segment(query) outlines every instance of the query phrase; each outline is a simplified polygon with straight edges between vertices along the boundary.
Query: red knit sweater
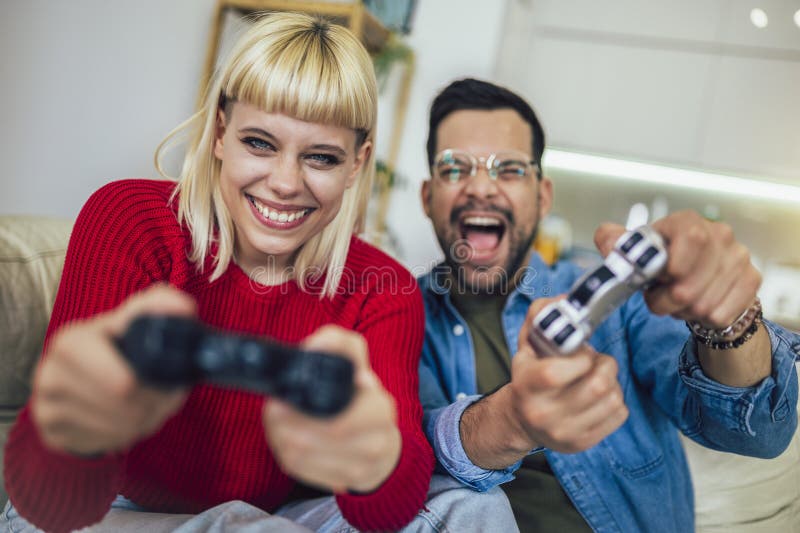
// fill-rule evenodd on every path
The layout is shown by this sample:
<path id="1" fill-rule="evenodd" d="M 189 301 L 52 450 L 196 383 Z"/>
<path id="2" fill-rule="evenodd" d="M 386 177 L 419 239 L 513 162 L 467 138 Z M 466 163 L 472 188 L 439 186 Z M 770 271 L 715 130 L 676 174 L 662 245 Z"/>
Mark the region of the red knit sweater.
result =
<path id="1" fill-rule="evenodd" d="M 187 259 L 191 235 L 177 223 L 175 207 L 167 204 L 175 183 L 165 181 L 125 180 L 105 185 L 88 200 L 77 220 L 70 241 L 60 285 L 47 334 L 48 341 L 58 327 L 70 321 L 91 316 L 119 305 L 127 296 L 158 281 L 166 281 L 196 298 L 201 320 L 214 326 L 296 343 L 324 324 L 335 324 L 357 331 L 366 338 L 373 370 L 396 401 L 403 450 L 397 468 L 375 492 L 365 495 L 337 495 L 336 500 L 346 520 L 359 529 L 396 529 L 406 524 L 423 505 L 433 466 L 432 454 L 421 428 L 422 413 L 418 397 L 417 367 L 423 336 L 424 314 L 420 293 L 411 274 L 383 253 L 356 238 L 352 240 L 339 294 L 333 300 L 302 292 L 293 280 L 275 287 L 256 286 L 234 262 L 214 283 L 208 283 L 209 269 L 201 275 Z M 281 471 L 266 443 L 261 415 L 264 398 L 254 394 L 202 385 L 195 387 L 181 411 L 156 434 L 134 445 L 128 452 L 89 460 L 50 451 L 44 447 L 25 407 L 10 434 L 5 456 L 5 476 L 9 498 L 22 516 L 45 530 L 64 531 L 95 523 L 103 518 L 116 494 L 121 494 L 151 511 L 194 514 L 229 500 L 240 499 L 271 512 L 286 501 L 296 482 Z"/>

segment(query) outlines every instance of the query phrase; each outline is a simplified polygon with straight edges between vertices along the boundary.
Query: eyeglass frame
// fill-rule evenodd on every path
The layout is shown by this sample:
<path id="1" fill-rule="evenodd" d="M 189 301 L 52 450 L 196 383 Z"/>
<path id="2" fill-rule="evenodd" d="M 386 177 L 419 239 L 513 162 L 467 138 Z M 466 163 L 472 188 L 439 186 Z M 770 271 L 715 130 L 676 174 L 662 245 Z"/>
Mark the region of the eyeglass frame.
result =
<path id="1" fill-rule="evenodd" d="M 492 153 L 487 157 L 478 157 L 467 151 L 449 148 L 438 152 L 434 158 L 431 170 L 432 176 L 440 181 L 453 185 L 466 183 L 467 179 L 476 177 L 479 165 L 487 171 L 487 174 L 492 182 L 498 182 L 499 175 L 498 169 L 493 166 L 499 155 L 511 154 L 522 155 L 518 152 L 498 152 Z M 455 181 L 451 179 L 441 177 L 437 170 L 437 166 L 448 152 L 466 156 L 471 164 L 471 169 L 468 175 Z M 523 175 L 519 178 L 511 180 L 507 180 L 499 179 L 499 183 L 517 183 L 524 182 L 530 175 L 535 174 L 537 181 L 541 181 L 542 177 L 541 165 L 535 160 L 527 158 L 523 155 L 522 160 L 530 166 L 530 172 Z"/>

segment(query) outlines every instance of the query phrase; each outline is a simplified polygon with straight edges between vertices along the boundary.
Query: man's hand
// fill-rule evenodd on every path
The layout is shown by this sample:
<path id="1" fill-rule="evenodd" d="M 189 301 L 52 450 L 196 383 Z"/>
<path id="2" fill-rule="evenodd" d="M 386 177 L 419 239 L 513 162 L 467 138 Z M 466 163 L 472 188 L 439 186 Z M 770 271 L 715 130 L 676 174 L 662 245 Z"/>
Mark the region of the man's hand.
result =
<path id="1" fill-rule="evenodd" d="M 536 315 L 555 299 L 540 299 L 532 303 L 520 334 L 518 352 L 512 361 L 512 377 L 511 386 L 514 409 L 524 429 L 536 444 L 559 452 L 572 453 L 590 448 L 618 428 L 628 418 L 628 412 L 617 377 L 618 367 L 616 360 L 611 356 L 597 353 L 589 345 L 584 345 L 568 357 L 539 357 L 527 341 L 529 330 Z"/>
<path id="2" fill-rule="evenodd" d="M 369 492 L 378 488 L 393 471 L 399 459 L 402 442 L 396 423 L 396 410 L 394 401 L 370 368 L 366 342 L 359 334 L 336 326 L 324 326 L 306 339 L 302 346 L 307 349 L 337 352 L 351 359 L 355 366 L 354 382 L 356 390 L 350 407 L 332 419 L 315 418 L 301 413 L 285 403 L 273 398 L 266 402 L 264 412 L 265 431 L 272 452 L 286 473 L 308 484 L 339 493 L 347 491 Z"/>
<path id="3" fill-rule="evenodd" d="M 683 320 L 693 320 L 712 328 L 723 328 L 735 321 L 752 303 L 761 284 L 761 275 L 751 263 L 748 249 L 735 239 L 732 229 L 726 224 L 708 221 L 693 211 L 680 211 L 653 223 L 652 227 L 666 239 L 669 257 L 668 263 L 661 277 L 662 283 L 645 293 L 645 299 L 649 307 L 655 314 L 670 315 Z M 602 255 L 606 256 L 613 248 L 615 242 L 626 230 L 617 224 L 604 224 L 595 232 L 595 242 Z"/>
<path id="4" fill-rule="evenodd" d="M 586 345 L 568 357 L 539 357 L 527 340 L 533 318 L 548 304 L 555 300 L 542 298 L 535 301 L 529 309 L 519 339 L 518 351 L 512 359 L 512 382 L 496 392 L 466 409 L 461 419 L 461 435 L 465 450 L 474 464 L 489 469 L 505 468 L 522 458 L 534 448 L 540 446 L 564 453 L 574 453 L 590 448 L 621 426 L 628 417 L 628 412 L 617 377 L 618 367 L 616 361 L 610 356 L 597 353 Z"/>
<path id="5" fill-rule="evenodd" d="M 696 321 L 709 328 L 720 329 L 732 324 L 754 301 L 762 279 L 760 274 L 751 263 L 748 249 L 734 238 L 731 226 L 706 220 L 693 211 L 680 211 L 655 222 L 651 226 L 665 238 L 669 256 L 668 263 L 658 285 L 646 292 L 644 296 L 648 307 L 656 314 L 672 316 L 679 319 Z M 702 344 L 698 345 L 698 356 L 704 372 L 707 376 L 728 386 L 739 387 L 753 386 L 772 373 L 770 339 L 764 327 L 759 327 L 752 339 L 736 349 L 714 350 Z M 604 256 L 612 250 L 615 242 L 625 230 L 620 225 L 604 224 L 595 232 L 595 243 Z"/>
<path id="6" fill-rule="evenodd" d="M 138 440 L 156 432 L 183 404 L 187 393 L 182 390 L 165 392 L 143 386 L 138 382 L 134 373 L 114 344 L 115 338 L 122 335 L 130 322 L 138 315 L 148 313 L 153 314 L 191 316 L 195 315 L 195 303 L 187 295 L 173 288 L 160 285 L 131 296 L 117 308 L 90 319 L 66 325 L 56 332 L 42 361 L 35 372 L 31 402 L 32 418 L 45 444 L 52 449 L 79 455 L 94 455 L 123 450 Z"/>

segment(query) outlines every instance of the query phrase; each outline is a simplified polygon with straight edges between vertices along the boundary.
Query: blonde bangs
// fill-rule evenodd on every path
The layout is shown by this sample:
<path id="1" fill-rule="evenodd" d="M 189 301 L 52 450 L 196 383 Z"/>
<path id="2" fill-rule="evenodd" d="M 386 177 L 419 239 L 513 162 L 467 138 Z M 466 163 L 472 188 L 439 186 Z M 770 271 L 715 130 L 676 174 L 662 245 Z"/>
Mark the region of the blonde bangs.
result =
<path id="1" fill-rule="evenodd" d="M 301 25 L 288 25 L 280 31 L 263 34 L 255 31 L 252 39 L 245 40 L 232 53 L 229 75 L 222 83 L 222 89 L 226 97 L 256 106 L 266 112 L 282 113 L 305 121 L 334 125 L 355 130 L 371 131 L 376 121 L 377 96 L 372 63 L 366 51 L 350 32 L 338 26 L 314 18 L 314 26 L 310 27 L 305 19 Z M 255 24 L 269 26 L 273 17 L 268 15 Z M 353 54 L 353 47 L 362 54 Z"/>

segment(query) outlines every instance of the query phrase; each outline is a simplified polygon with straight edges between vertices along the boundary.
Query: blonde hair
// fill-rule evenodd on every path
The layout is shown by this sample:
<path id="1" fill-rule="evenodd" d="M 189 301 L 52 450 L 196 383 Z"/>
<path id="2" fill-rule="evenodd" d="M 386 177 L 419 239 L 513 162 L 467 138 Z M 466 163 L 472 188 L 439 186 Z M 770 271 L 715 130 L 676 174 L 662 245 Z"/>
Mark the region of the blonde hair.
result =
<path id="1" fill-rule="evenodd" d="M 219 189 L 220 162 L 214 155 L 218 109 L 225 100 L 249 103 L 265 111 L 285 114 L 301 120 L 350 128 L 357 132 L 357 141 L 374 141 L 377 110 L 377 86 L 372 62 L 364 47 L 349 30 L 320 18 L 297 13 L 272 13 L 257 19 L 254 25 L 237 41 L 227 59 L 217 70 L 208 85 L 201 108 L 191 117 L 172 131 L 157 148 L 155 156 L 156 168 L 165 177 L 161 162 L 165 152 L 183 139 L 189 140 L 175 193 L 179 197 L 179 222 L 187 224 L 193 238 L 190 258 L 201 272 L 215 240 L 218 246 L 210 282 L 224 274 L 234 256 L 234 226 Z M 293 264 L 299 286 L 307 291 L 309 278 L 325 272 L 326 276 L 320 297 L 334 295 L 341 280 L 352 234 L 362 230 L 374 174 L 374 150 L 372 150 L 356 182 L 345 191 L 339 213 L 325 228 L 301 246 Z"/>

